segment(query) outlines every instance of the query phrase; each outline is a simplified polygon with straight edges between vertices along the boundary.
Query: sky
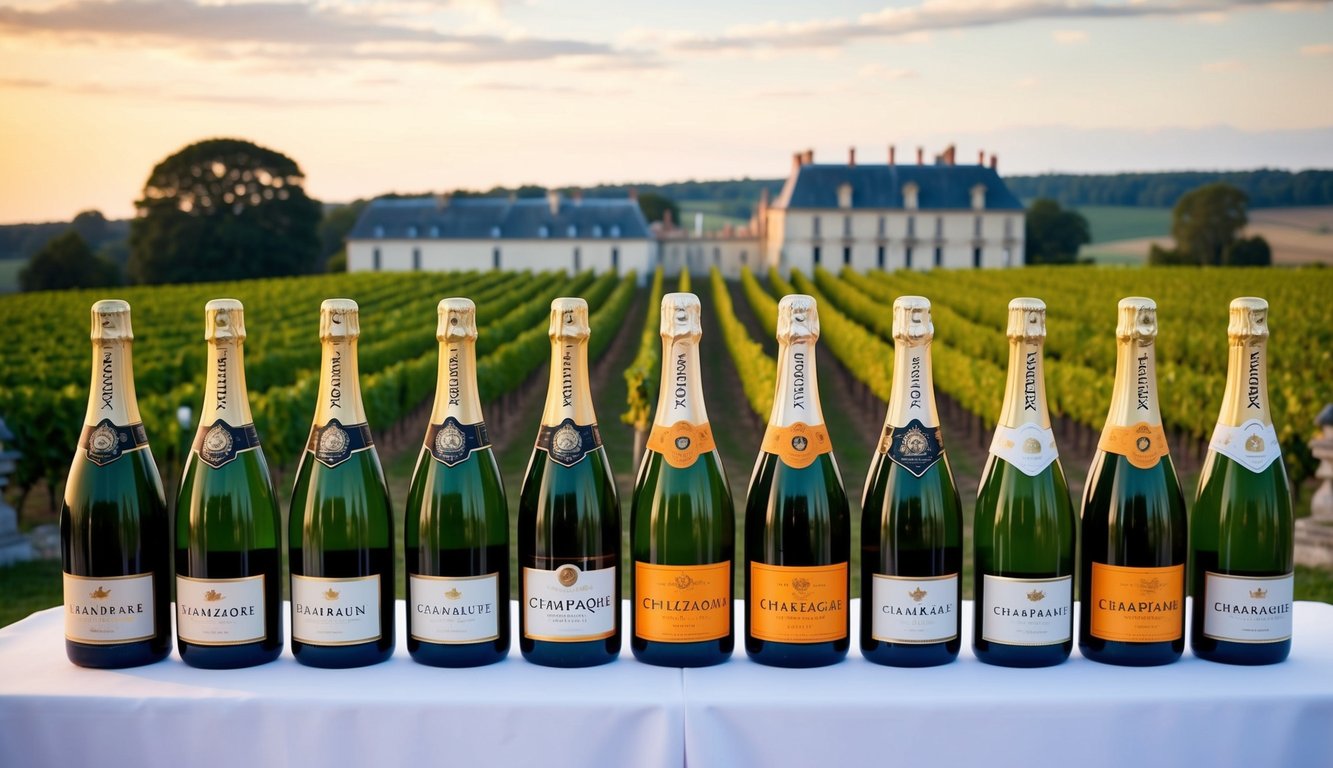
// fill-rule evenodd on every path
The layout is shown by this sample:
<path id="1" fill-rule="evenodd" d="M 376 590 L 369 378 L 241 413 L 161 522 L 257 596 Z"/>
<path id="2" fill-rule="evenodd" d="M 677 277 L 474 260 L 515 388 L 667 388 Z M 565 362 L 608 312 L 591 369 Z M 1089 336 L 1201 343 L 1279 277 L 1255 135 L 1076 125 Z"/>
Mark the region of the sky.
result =
<path id="1" fill-rule="evenodd" d="M 795 150 L 814 149 L 816 162 L 843 162 L 853 146 L 859 162 L 884 162 L 892 143 L 901 162 L 957 144 L 959 161 L 974 162 L 979 150 L 998 155 L 1001 174 L 1151 170 L 1333 167 L 1333 0 L 769 0 L 763 3 L 698 0 L 646 3 L 629 0 L 0 0 L 0 222 L 63 220 L 92 207 L 114 218 L 130 216 L 153 165 L 191 142 L 214 137 L 243 137 L 287 154 L 302 167 L 310 195 L 330 202 L 384 193 L 534 184 L 553 185 L 785 176 Z"/>

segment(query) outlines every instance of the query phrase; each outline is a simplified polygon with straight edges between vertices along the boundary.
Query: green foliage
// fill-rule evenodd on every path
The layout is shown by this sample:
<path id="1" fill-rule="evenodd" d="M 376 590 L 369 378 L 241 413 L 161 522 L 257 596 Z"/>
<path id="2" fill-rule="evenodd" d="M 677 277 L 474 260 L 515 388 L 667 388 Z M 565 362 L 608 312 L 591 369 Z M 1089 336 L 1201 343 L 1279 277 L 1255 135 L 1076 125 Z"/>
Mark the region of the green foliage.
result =
<path id="1" fill-rule="evenodd" d="M 839 310 L 836 302 L 828 299 L 815 283 L 806 278 L 799 270 L 792 270 L 790 286 L 783 283 L 775 270 L 769 275 L 773 284 L 785 291 L 792 288 L 816 298 L 821 329 L 821 341 L 854 377 L 860 381 L 881 400 L 888 401 L 892 384 L 893 350 L 891 344 L 873 334 Z"/>
<path id="2" fill-rule="evenodd" d="M 761 419 L 766 419 L 771 411 L 776 385 L 776 360 L 764 353 L 762 345 L 750 337 L 745 327 L 736 317 L 729 290 L 719 270 L 714 266 L 710 272 L 711 291 L 724 342 L 735 365 L 747 400 L 753 412 Z M 743 278 L 749 274 L 747 269 L 742 271 Z"/>
<path id="3" fill-rule="evenodd" d="M 624 373 L 627 386 L 627 409 L 621 416 L 621 421 L 639 431 L 646 431 L 651 427 L 656 396 L 655 385 L 661 359 L 660 308 L 663 292 L 663 270 L 661 266 L 656 269 L 649 291 L 644 324 L 636 356 Z"/>
<path id="4" fill-rule="evenodd" d="M 325 264 L 324 272 L 328 273 L 342 273 L 347 271 L 347 257 L 346 250 L 342 249 L 329 257 Z"/>
<path id="5" fill-rule="evenodd" d="M 115 264 L 94 255 L 83 238 L 74 228 L 47 243 L 21 270 L 18 277 L 21 290 L 32 291 L 90 287 L 114 286 L 120 283 L 119 270 Z"/>
<path id="6" fill-rule="evenodd" d="M 1224 258 L 1224 263 L 1228 266 L 1272 266 L 1272 251 L 1267 241 L 1261 236 L 1256 236 L 1249 238 L 1241 238 L 1235 241 L 1227 251 Z"/>
<path id="7" fill-rule="evenodd" d="M 1025 218 L 1025 258 L 1027 264 L 1068 264 L 1076 262 L 1080 246 L 1091 242 L 1091 236 L 1087 220 L 1075 210 L 1063 210 L 1055 200 L 1044 198 L 1032 202 Z"/>
<path id="8" fill-rule="evenodd" d="M 361 198 L 350 203 L 326 209 L 319 223 L 318 232 L 320 245 L 319 260 L 325 263 L 325 272 L 345 271 L 345 254 L 346 238 L 354 226 L 369 201 Z M 339 253 L 344 253 L 343 267 L 335 270 L 328 262 Z"/>
<path id="9" fill-rule="evenodd" d="M 688 293 L 692 292 L 691 285 L 691 276 L 688 269 L 682 269 L 679 276 L 679 281 L 677 289 L 678 292 Z"/>
<path id="10" fill-rule="evenodd" d="M 1202 186 L 1183 195 L 1173 209 L 1172 233 L 1178 250 L 1192 259 L 1194 263 L 1206 265 L 1221 265 L 1227 252 L 1235 242 L 1240 231 L 1247 223 L 1247 198 L 1241 190 L 1231 185 L 1219 182 Z"/>
<path id="11" fill-rule="evenodd" d="M 670 212 L 671 220 L 680 223 L 680 206 L 670 199 L 660 194 L 649 192 L 639 195 L 638 204 L 645 218 L 650 222 L 660 222 L 664 220 L 666 213 Z"/>
<path id="12" fill-rule="evenodd" d="M 130 274 L 139 283 L 173 283 L 305 274 L 319 268 L 319 204 L 305 195 L 302 173 L 295 162 L 283 154 L 237 139 L 213 139 L 192 144 L 162 161 L 153 170 L 136 205 L 140 215 L 130 224 Z"/>
<path id="13" fill-rule="evenodd" d="M 1194 266 L 1199 263 L 1191 255 L 1176 248 L 1167 248 L 1154 243 L 1150 246 L 1147 263 L 1151 266 Z"/>
<path id="14" fill-rule="evenodd" d="M 1309 170 L 1297 172 L 1264 169 L 1252 171 L 1131 173 L 1108 175 L 1086 175 L 1052 174 L 1036 176 L 1008 176 L 1005 181 L 1013 193 L 1023 199 L 1052 198 L 1067 206 L 1101 205 L 1110 206 L 1140 206 L 1164 208 L 1172 206 L 1187 192 L 1205 184 L 1224 182 L 1241 189 L 1254 207 L 1312 206 L 1333 204 L 1333 170 Z"/>

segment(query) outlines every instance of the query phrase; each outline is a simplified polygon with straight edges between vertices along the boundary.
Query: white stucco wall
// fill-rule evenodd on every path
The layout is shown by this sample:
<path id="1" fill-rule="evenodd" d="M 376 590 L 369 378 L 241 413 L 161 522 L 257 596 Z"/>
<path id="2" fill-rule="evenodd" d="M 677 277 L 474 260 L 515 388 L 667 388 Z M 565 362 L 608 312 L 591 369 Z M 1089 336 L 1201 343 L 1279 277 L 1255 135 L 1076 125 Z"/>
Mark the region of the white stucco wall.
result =
<path id="1" fill-rule="evenodd" d="M 557 269 L 608 271 L 615 267 L 621 274 L 634 269 L 642 278 L 654 267 L 655 241 L 647 240 L 553 239 L 457 240 L 417 240 L 395 239 L 353 240 L 348 242 L 348 272 L 375 271 L 377 251 L 379 255 L 378 271 L 411 271 L 415 269 L 441 271 L 500 268 L 505 270 L 534 271 Z M 419 251 L 419 258 L 414 258 L 414 251 Z"/>

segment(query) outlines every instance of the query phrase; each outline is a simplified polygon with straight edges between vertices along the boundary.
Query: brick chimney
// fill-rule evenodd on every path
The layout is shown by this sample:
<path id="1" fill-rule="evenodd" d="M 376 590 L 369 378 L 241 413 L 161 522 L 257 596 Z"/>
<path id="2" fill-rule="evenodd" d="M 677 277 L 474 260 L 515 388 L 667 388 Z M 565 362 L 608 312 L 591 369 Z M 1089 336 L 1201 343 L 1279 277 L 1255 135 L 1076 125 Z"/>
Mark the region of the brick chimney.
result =
<path id="1" fill-rule="evenodd" d="M 979 150 L 978 159 L 978 166 L 985 166 L 985 154 L 984 150 Z"/>
<path id="2" fill-rule="evenodd" d="M 662 222 L 664 229 L 670 230 L 674 227 L 672 211 L 669 207 L 663 209 L 663 217 Z"/>
<path id="3" fill-rule="evenodd" d="M 552 216 L 556 216 L 559 214 L 560 204 L 560 194 L 558 190 L 550 189 L 547 192 L 547 199 L 550 212 Z"/>
<path id="4" fill-rule="evenodd" d="M 998 154 L 992 154 L 990 160 L 990 170 L 997 170 L 998 162 Z"/>
<path id="5" fill-rule="evenodd" d="M 581 204 L 583 200 L 583 193 L 581 188 L 577 188 L 571 191 L 571 198 L 575 204 Z"/>
<path id="6" fill-rule="evenodd" d="M 891 167 L 896 164 L 896 148 L 894 144 L 890 144 L 888 148 L 888 163 Z"/>
<path id="7" fill-rule="evenodd" d="M 955 145 L 951 144 L 946 147 L 946 148 L 942 154 L 942 158 L 945 165 L 950 166 L 955 166 L 956 149 Z"/>
<path id="8" fill-rule="evenodd" d="M 807 165 L 813 164 L 814 160 L 814 154 L 813 149 L 807 149 L 804 153 L 803 163 Z"/>
<path id="9" fill-rule="evenodd" d="M 799 170 L 803 164 L 803 152 L 794 152 L 792 158 L 792 168 L 793 172 Z"/>
<path id="10" fill-rule="evenodd" d="M 856 151 L 855 147 L 849 147 L 849 156 L 848 163 L 849 167 L 855 167 L 856 163 Z"/>
<path id="11" fill-rule="evenodd" d="M 924 165 L 924 148 L 919 146 L 916 151 L 917 166 Z"/>
<path id="12" fill-rule="evenodd" d="M 629 199 L 636 202 L 638 201 L 638 196 L 637 187 L 630 187 L 627 191 Z"/>

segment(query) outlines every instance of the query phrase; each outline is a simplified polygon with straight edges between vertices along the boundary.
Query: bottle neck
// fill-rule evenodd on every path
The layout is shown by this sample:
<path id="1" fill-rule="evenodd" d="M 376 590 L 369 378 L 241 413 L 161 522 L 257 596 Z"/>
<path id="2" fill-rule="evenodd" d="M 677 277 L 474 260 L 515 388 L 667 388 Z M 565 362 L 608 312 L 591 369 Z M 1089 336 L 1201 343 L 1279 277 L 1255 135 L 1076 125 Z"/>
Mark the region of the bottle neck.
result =
<path id="1" fill-rule="evenodd" d="M 894 362 L 894 380 L 891 392 L 885 425 L 892 428 L 903 427 L 915 419 L 925 427 L 938 427 L 939 421 L 933 384 L 930 342 L 911 345 L 900 341 L 895 345 Z"/>
<path id="2" fill-rule="evenodd" d="M 471 340 L 440 342 L 436 393 L 430 422 L 438 425 L 451 416 L 461 424 L 475 424 L 483 420 L 477 384 L 475 342 Z"/>
<path id="3" fill-rule="evenodd" d="M 708 420 L 702 390 L 698 354 L 698 340 L 687 337 L 663 340 L 661 375 L 657 408 L 654 422 L 656 426 L 670 427 L 682 420 L 691 424 L 706 424 Z"/>
<path id="4" fill-rule="evenodd" d="M 1272 424 L 1272 416 L 1269 404 L 1267 378 L 1267 343 L 1265 338 L 1233 338 L 1229 344 L 1229 361 L 1225 392 L 1218 422 L 1231 426 L 1239 426 L 1247 421 L 1258 420 L 1264 424 Z"/>
<path id="5" fill-rule="evenodd" d="M 1160 426 L 1161 420 L 1155 369 L 1155 344 L 1150 341 L 1145 344 L 1133 338 L 1118 340 L 1116 371 L 1110 408 L 1106 423 L 1107 427 L 1126 427 L 1141 423 Z"/>
<path id="6" fill-rule="evenodd" d="M 1000 426 L 1016 428 L 1025 424 L 1034 424 L 1044 429 L 1051 428 L 1044 381 L 1043 346 L 1041 342 L 1026 338 L 1010 339 L 1010 350 L 1006 388 L 999 421 Z"/>
<path id="7" fill-rule="evenodd" d="M 208 360 L 204 399 L 199 421 L 200 427 L 207 427 L 218 421 L 224 421 L 235 428 L 253 423 L 248 397 L 243 360 L 242 342 L 234 339 L 208 341 Z"/>
<path id="8" fill-rule="evenodd" d="M 92 371 L 89 400 L 85 418 L 85 425 L 94 426 L 106 418 L 119 427 L 141 422 L 134 383 L 131 352 L 131 340 L 112 340 L 98 340 L 93 342 Z"/>
<path id="9" fill-rule="evenodd" d="M 367 422 L 359 386 L 359 374 L 356 339 L 335 338 L 323 341 L 322 348 L 319 392 L 315 420 L 315 426 L 324 426 L 335 418 L 343 425 L 361 424 Z"/>
<path id="10" fill-rule="evenodd" d="M 556 426 L 570 418 L 577 426 L 586 426 L 597 423 L 591 397 L 588 372 L 586 339 L 563 339 L 557 338 L 552 340 L 552 351 L 548 392 L 541 424 L 548 426 Z"/>
<path id="11" fill-rule="evenodd" d="M 775 397 L 769 422 L 770 426 L 785 427 L 800 422 L 811 426 L 824 424 L 818 388 L 816 366 L 815 339 L 799 339 L 780 343 Z"/>

